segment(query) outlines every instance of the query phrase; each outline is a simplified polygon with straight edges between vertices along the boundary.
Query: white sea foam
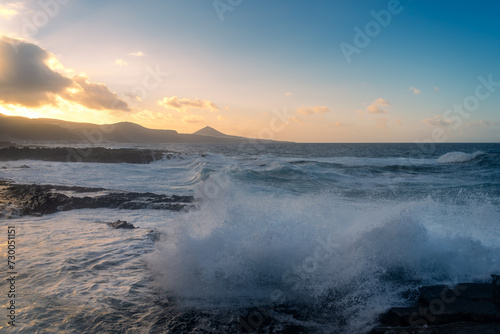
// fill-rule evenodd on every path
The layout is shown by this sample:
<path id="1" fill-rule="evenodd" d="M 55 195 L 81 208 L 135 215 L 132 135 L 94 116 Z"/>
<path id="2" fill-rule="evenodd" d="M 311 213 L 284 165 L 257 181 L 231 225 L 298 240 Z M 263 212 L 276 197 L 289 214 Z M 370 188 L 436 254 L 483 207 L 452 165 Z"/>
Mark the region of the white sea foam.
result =
<path id="1" fill-rule="evenodd" d="M 477 151 L 471 154 L 469 153 L 459 152 L 449 152 L 439 157 L 437 160 L 438 163 L 457 163 L 466 162 L 474 159 L 480 155 L 485 154 L 485 153 L 481 151 Z"/>
<path id="2" fill-rule="evenodd" d="M 467 206 L 441 203 L 433 199 L 403 203 L 383 201 L 351 203 L 330 194 L 291 196 L 256 193 L 229 184 L 216 198 L 206 199 L 199 210 L 184 214 L 182 224 L 176 229 L 164 229 L 164 238 L 157 246 L 157 251 L 147 260 L 156 277 L 157 283 L 168 295 L 179 297 L 189 306 L 223 305 L 236 307 L 277 302 L 276 293 L 285 302 L 312 306 L 321 303 L 337 311 L 337 319 L 347 319 L 351 331 L 366 330 L 374 322 L 377 314 L 385 308 L 400 302 L 397 292 L 410 287 L 415 280 L 423 284 L 451 283 L 488 279 L 492 271 L 500 270 L 498 245 L 490 239 L 497 231 L 498 208 L 469 198 Z M 471 226 L 479 210 L 483 212 L 481 227 Z M 468 230 L 456 230 L 460 226 L 467 226 Z"/>

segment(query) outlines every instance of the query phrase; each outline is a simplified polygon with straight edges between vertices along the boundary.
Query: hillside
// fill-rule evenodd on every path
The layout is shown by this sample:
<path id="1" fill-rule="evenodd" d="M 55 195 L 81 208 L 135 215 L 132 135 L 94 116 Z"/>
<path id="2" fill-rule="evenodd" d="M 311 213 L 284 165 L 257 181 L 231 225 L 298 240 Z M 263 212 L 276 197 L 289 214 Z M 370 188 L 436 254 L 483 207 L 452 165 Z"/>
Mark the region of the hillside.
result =
<path id="1" fill-rule="evenodd" d="M 16 116 L 8 116 L 0 114 L 0 141 L 21 142 L 47 142 L 70 143 L 87 143 L 95 145 L 102 143 L 213 143 L 238 143 L 248 141 L 248 138 L 226 135 L 210 127 L 206 127 L 192 134 L 181 134 L 174 130 L 164 130 L 150 129 L 131 122 L 123 122 L 107 125 L 100 125 L 89 123 L 83 123 L 71 122 L 53 119 L 32 119 Z M 274 142 L 267 140 L 263 140 L 260 142 Z"/>

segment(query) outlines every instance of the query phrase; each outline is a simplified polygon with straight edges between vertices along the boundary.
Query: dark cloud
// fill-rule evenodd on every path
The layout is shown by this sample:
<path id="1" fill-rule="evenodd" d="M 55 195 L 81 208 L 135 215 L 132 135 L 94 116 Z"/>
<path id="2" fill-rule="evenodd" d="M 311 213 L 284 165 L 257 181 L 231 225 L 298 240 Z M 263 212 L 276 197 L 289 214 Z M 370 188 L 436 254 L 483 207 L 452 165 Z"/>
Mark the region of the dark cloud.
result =
<path id="1" fill-rule="evenodd" d="M 35 107 L 53 103 L 56 95 L 72 85 L 71 79 L 63 76 L 49 68 L 45 63 L 50 58 L 50 54 L 36 45 L 18 41 L 5 37 L 0 37 L 0 100 L 8 103 L 17 104 L 30 107 Z"/>
<path id="2" fill-rule="evenodd" d="M 63 96 L 91 109 L 107 109 L 127 111 L 130 110 L 126 102 L 117 97 L 105 84 L 88 82 L 88 77 L 82 75 L 77 75 L 72 77 L 76 91 L 79 90 L 75 93 L 68 93 Z"/>
<path id="3" fill-rule="evenodd" d="M 53 57 L 50 53 L 34 44 L 0 36 L 0 101 L 7 103 L 31 107 L 37 107 L 49 104 L 56 104 L 57 95 L 67 100 L 75 102 L 89 108 L 99 110 L 103 109 L 129 111 L 127 103 L 121 99 L 104 84 L 89 82 L 86 76 L 81 75 L 70 78 L 56 72 L 47 65 L 47 61 Z"/>

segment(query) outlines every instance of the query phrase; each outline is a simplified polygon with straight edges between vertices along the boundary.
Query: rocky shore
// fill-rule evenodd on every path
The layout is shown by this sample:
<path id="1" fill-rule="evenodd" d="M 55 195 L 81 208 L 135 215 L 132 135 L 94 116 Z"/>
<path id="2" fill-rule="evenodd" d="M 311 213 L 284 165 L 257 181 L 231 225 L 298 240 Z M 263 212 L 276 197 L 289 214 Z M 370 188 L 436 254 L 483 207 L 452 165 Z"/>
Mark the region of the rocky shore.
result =
<path id="1" fill-rule="evenodd" d="M 101 188 L 75 187 L 51 185 L 23 184 L 15 184 L 0 180 L 0 217 L 8 217 L 30 215 L 39 216 L 54 213 L 60 211 L 67 211 L 76 209 L 97 208 L 107 208 L 135 210 L 140 209 L 168 210 L 179 211 L 187 209 L 193 205 L 195 199 L 191 196 L 169 196 L 150 193 L 128 192 L 113 191 Z"/>
<path id="2" fill-rule="evenodd" d="M 380 317 L 380 325 L 372 330 L 371 334 L 432 334 L 436 333 L 455 334 L 481 333 L 486 334 L 500 333 L 500 276 L 492 274 L 492 283 L 466 283 L 450 286 L 439 285 L 421 287 L 418 299 L 409 307 L 396 307 L 392 308 Z"/>
<path id="3" fill-rule="evenodd" d="M 10 161 L 27 159 L 32 160 L 54 161 L 61 162 L 89 162 L 112 163 L 122 163 L 147 164 L 162 159 L 166 152 L 157 150 L 137 149 L 109 149 L 100 147 L 78 148 L 61 147 L 56 148 L 40 147 L 19 147 L 9 146 L 11 147 L 0 148 L 0 161 Z"/>

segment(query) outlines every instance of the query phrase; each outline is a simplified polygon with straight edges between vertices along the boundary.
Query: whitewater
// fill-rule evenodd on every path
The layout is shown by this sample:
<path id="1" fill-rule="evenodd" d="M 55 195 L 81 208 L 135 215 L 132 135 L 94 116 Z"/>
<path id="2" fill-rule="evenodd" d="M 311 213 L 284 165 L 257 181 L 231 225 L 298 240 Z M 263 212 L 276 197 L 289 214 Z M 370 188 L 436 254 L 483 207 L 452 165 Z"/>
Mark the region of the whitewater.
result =
<path id="1" fill-rule="evenodd" d="M 267 144 L 177 145 L 128 145 L 134 147 L 161 149 L 166 152 L 164 158 L 147 165 L 35 161 L 31 160 L 0 162 L 0 177 L 14 182 L 93 187 L 170 195 L 193 195 L 197 201 L 194 209 L 181 212 L 149 210 L 88 209 L 68 211 L 40 217 L 21 217 L 0 221 L 2 228 L 15 224 L 18 237 L 18 332 L 97 333 L 281 333 L 285 331 L 315 333 L 366 333 L 377 324 L 378 316 L 390 307 L 408 305 L 421 285 L 469 282 L 489 282 L 491 274 L 500 273 L 500 144 L 437 144 L 423 148 L 415 144 Z M 124 219 L 139 228 L 132 230 L 113 230 L 105 223 Z"/>

